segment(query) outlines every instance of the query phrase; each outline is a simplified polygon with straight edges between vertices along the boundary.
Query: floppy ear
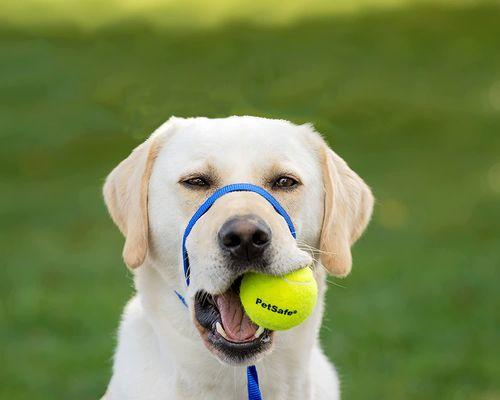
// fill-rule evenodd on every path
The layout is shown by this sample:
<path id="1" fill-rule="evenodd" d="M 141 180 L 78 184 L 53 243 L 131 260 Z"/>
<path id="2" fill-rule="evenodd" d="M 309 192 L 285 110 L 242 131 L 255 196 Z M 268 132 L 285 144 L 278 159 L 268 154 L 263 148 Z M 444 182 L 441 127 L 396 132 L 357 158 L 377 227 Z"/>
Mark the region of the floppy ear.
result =
<path id="1" fill-rule="evenodd" d="M 324 266 L 333 276 L 344 277 L 351 271 L 352 259 L 350 247 L 361 235 L 369 222 L 372 212 L 374 200 L 370 189 L 362 179 L 347 165 L 345 161 L 325 145 L 323 152 L 323 182 L 325 190 L 324 215 L 322 230 L 320 239 L 321 261 Z"/>
<path id="2" fill-rule="evenodd" d="M 131 154 L 116 167 L 107 177 L 103 189 L 104 199 L 112 219 L 126 238 L 123 254 L 124 261 L 129 268 L 135 268 L 143 264 L 147 254 L 148 248 L 148 187 L 154 161 L 161 147 L 160 140 L 154 133 L 150 138 L 133 150 Z"/>

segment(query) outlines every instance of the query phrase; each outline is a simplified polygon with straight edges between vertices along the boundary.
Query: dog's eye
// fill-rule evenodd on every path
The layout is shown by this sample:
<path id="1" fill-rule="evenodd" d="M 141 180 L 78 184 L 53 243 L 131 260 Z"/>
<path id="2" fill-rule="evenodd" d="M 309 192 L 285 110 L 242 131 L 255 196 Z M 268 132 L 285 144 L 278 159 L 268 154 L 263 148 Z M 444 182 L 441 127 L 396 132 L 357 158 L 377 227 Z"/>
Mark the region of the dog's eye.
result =
<path id="1" fill-rule="evenodd" d="M 292 188 L 298 185 L 298 181 L 290 177 L 286 176 L 282 176 L 275 180 L 273 184 L 273 187 L 278 188 Z"/>
<path id="2" fill-rule="evenodd" d="M 188 186 L 203 187 L 209 187 L 210 185 L 210 183 L 206 178 L 202 177 L 194 177 L 182 181 L 182 183 Z"/>

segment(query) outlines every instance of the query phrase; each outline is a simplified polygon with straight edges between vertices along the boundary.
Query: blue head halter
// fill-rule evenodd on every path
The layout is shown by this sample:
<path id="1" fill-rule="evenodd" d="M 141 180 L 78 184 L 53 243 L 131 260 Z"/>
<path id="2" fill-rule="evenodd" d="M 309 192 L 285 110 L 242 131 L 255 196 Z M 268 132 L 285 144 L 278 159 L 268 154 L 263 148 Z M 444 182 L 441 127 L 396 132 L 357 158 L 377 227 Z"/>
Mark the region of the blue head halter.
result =
<path id="1" fill-rule="evenodd" d="M 182 243 L 183 265 L 186 284 L 189 287 L 190 281 L 189 260 L 186 247 L 186 241 L 191 231 L 196 223 L 211 207 L 220 197 L 233 192 L 242 191 L 253 192 L 258 194 L 268 201 L 274 208 L 285 220 L 293 237 L 296 238 L 295 228 L 291 219 L 285 210 L 275 198 L 271 194 L 261 187 L 247 183 L 238 183 L 225 186 L 219 189 L 210 196 L 198 209 L 189 221 L 184 233 Z"/>
<path id="2" fill-rule="evenodd" d="M 190 283 L 190 277 L 189 260 L 186 245 L 186 241 L 195 224 L 211 207 L 219 198 L 227 194 L 240 191 L 253 192 L 258 194 L 268 201 L 272 205 L 276 212 L 282 216 L 286 222 L 292 236 L 296 239 L 296 232 L 292 221 L 288 214 L 278 201 L 268 192 L 264 189 L 255 185 L 247 183 L 238 183 L 225 186 L 219 189 L 210 196 L 198 209 L 191 218 L 188 223 L 183 235 L 182 244 L 183 267 L 186 284 L 188 287 Z M 254 365 L 247 367 L 247 388 L 249 400 L 263 400 L 260 392 L 257 371 Z M 175 293 L 187 308 L 187 303 L 184 297 L 176 291 Z"/>

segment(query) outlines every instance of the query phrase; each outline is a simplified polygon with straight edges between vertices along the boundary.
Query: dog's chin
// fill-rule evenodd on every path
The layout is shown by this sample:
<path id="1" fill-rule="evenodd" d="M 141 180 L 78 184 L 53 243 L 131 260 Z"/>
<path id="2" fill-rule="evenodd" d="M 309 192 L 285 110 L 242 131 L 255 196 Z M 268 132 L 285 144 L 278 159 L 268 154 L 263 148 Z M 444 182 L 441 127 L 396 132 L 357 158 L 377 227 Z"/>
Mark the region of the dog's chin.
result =
<path id="1" fill-rule="evenodd" d="M 249 365 L 259 360 L 272 350 L 274 332 L 260 327 L 252 323 L 246 315 L 239 299 L 239 286 L 241 279 L 237 279 L 223 294 L 214 295 L 201 290 L 196 293 L 194 309 L 194 322 L 206 347 L 220 360 L 231 365 Z"/>

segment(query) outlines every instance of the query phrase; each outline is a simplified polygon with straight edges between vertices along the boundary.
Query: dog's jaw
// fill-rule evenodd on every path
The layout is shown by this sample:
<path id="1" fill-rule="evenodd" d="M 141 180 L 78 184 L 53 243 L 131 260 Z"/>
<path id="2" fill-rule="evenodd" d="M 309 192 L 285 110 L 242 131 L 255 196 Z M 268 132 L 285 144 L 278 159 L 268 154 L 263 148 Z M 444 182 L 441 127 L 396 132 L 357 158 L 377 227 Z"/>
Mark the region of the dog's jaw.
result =
<path id="1" fill-rule="evenodd" d="M 236 279 L 228 290 L 221 294 L 215 296 L 203 291 L 198 291 L 195 296 L 193 310 L 193 321 L 206 348 L 220 360 L 230 365 L 248 365 L 256 362 L 272 351 L 274 332 L 255 325 L 245 313 L 239 299 L 239 285 L 240 279 Z"/>

